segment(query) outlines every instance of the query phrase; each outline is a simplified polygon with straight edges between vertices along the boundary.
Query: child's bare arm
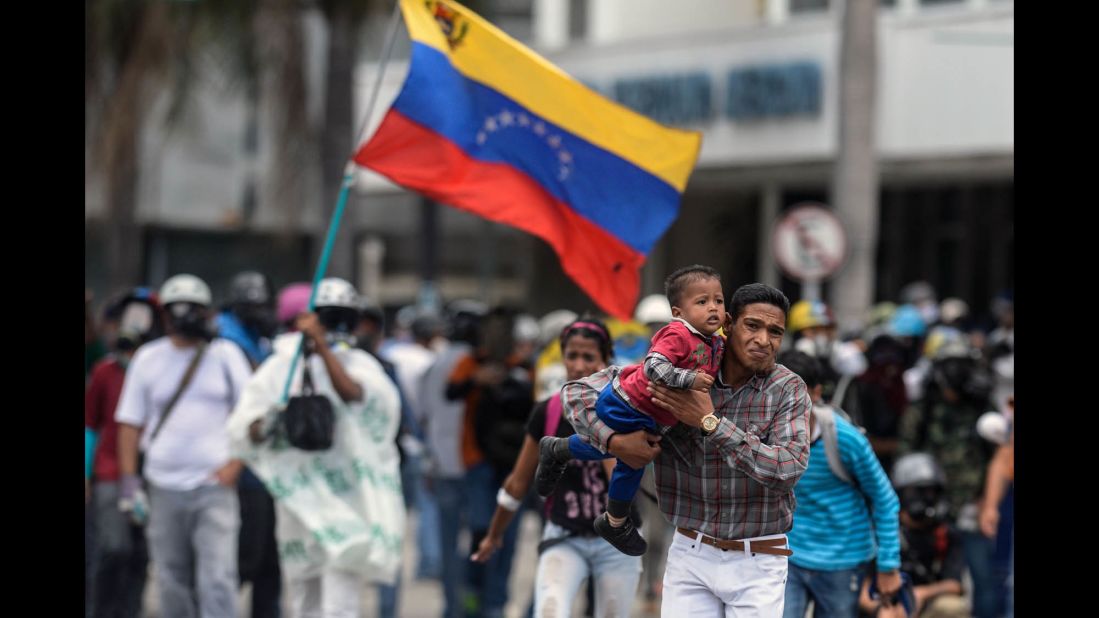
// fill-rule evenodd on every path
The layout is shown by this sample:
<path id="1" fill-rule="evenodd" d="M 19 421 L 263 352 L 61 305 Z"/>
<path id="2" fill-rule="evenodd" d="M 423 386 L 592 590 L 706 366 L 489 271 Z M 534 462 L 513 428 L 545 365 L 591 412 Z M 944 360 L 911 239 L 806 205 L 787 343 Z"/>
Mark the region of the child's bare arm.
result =
<path id="1" fill-rule="evenodd" d="M 690 389 L 703 392 L 708 392 L 714 381 L 714 377 L 704 372 L 697 371 Z"/>

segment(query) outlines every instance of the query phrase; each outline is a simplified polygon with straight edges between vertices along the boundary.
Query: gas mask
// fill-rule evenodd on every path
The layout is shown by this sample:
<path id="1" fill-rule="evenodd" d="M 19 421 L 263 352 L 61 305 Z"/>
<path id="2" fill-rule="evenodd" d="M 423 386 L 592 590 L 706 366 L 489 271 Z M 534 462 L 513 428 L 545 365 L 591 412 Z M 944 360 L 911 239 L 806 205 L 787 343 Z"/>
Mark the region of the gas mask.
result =
<path id="1" fill-rule="evenodd" d="M 114 346 L 116 350 L 123 352 L 133 351 L 147 340 L 153 328 L 154 322 L 153 308 L 148 304 L 141 302 L 131 302 L 125 306 L 119 319 L 118 333 Z"/>
<path id="2" fill-rule="evenodd" d="M 976 368 L 972 360 L 963 358 L 948 358 L 936 362 L 932 369 L 934 382 L 944 390 L 948 388 L 963 397 L 976 400 L 982 400 L 987 397 L 991 389 L 991 383 L 987 376 Z"/>
<path id="3" fill-rule="evenodd" d="M 794 349 L 825 362 L 830 362 L 833 343 L 827 335 L 821 333 L 810 337 L 801 337 L 795 344 Z"/>
<path id="4" fill-rule="evenodd" d="M 369 353 L 373 353 L 378 345 L 381 333 L 375 332 L 367 334 L 361 334 L 356 336 L 356 346 Z"/>
<path id="5" fill-rule="evenodd" d="M 940 315 L 940 309 L 938 304 L 934 302 L 926 302 L 918 304 L 917 308 L 926 325 L 932 325 L 938 322 Z"/>
<path id="6" fill-rule="evenodd" d="M 357 310 L 344 307 L 320 307 L 315 310 L 318 319 L 327 332 L 327 338 L 330 343 L 340 342 L 354 345 L 355 338 L 353 334 L 359 318 Z"/>
<path id="7" fill-rule="evenodd" d="M 274 336 L 278 326 L 273 308 L 267 305 L 257 304 L 238 304 L 233 307 L 233 311 L 245 326 L 260 336 L 269 338 Z"/>
<path id="8" fill-rule="evenodd" d="M 169 320 L 174 330 L 182 336 L 197 339 L 210 339 L 207 310 L 204 306 L 187 302 L 175 302 L 166 306 Z"/>
<path id="9" fill-rule="evenodd" d="M 944 497 L 942 488 L 935 485 L 913 486 L 902 488 L 899 496 L 902 508 L 907 512 L 910 518 L 920 526 L 941 522 L 946 518 L 949 508 L 948 504 Z"/>

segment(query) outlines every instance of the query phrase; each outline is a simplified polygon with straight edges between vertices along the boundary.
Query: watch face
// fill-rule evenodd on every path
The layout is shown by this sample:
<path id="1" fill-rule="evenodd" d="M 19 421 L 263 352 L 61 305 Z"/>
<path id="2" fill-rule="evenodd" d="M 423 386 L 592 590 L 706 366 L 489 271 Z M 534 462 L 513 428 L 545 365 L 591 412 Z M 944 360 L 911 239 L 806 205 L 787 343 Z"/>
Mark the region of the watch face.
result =
<path id="1" fill-rule="evenodd" d="M 710 432 L 714 431 L 718 424 L 718 419 L 713 416 L 708 416 L 702 419 L 702 427 L 705 431 Z"/>

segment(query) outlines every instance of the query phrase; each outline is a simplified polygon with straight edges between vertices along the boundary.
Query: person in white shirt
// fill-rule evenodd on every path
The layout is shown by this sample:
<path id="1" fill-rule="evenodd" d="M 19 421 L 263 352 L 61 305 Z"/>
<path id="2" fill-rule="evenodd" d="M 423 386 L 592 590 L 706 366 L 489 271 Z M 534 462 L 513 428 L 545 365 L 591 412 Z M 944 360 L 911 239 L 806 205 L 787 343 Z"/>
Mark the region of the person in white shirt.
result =
<path id="1" fill-rule="evenodd" d="M 237 551 L 240 520 L 236 484 L 242 463 L 231 458 L 224 425 L 252 370 L 240 347 L 225 339 L 208 340 L 212 301 L 208 286 L 194 275 L 180 274 L 166 280 L 158 295 L 166 314 L 170 334 L 142 346 L 131 360 L 115 416 L 119 425 L 120 507 L 138 522 L 144 522 L 148 508 L 147 538 L 163 615 L 177 617 L 230 618 L 237 615 Z M 145 456 L 144 470 L 138 470 L 138 447 Z M 141 485 L 140 473 L 148 485 L 148 499 Z"/>

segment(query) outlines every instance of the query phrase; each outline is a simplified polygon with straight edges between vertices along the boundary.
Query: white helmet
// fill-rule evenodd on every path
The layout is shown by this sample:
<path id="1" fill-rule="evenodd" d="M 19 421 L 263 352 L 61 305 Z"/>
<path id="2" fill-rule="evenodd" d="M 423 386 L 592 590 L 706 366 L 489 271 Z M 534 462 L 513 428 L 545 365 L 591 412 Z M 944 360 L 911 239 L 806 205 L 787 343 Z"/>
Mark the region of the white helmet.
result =
<path id="1" fill-rule="evenodd" d="M 344 279 L 334 278 L 324 278 L 318 285 L 314 304 L 314 308 L 329 307 L 341 307 L 358 311 L 358 296 L 354 287 Z"/>
<path id="2" fill-rule="evenodd" d="M 634 319 L 638 322 L 645 324 L 664 323 L 671 321 L 673 317 L 671 306 L 665 295 L 661 294 L 651 294 L 640 301 L 635 311 Z"/>
<path id="3" fill-rule="evenodd" d="M 522 313 L 515 317 L 513 332 L 513 338 L 518 342 L 532 342 L 536 343 L 539 339 L 541 332 L 538 322 L 529 314 Z"/>
<path id="4" fill-rule="evenodd" d="M 179 274 L 168 279 L 162 286 L 159 293 L 159 300 L 162 305 L 167 305 L 176 302 L 188 302 L 210 307 L 212 298 L 210 290 L 206 283 L 194 275 L 186 274 Z"/>
<path id="5" fill-rule="evenodd" d="M 564 328 L 577 319 L 578 315 L 574 312 L 567 309 L 558 309 L 545 314 L 539 321 L 539 326 L 541 334 L 541 341 L 544 344 L 557 340 Z"/>

